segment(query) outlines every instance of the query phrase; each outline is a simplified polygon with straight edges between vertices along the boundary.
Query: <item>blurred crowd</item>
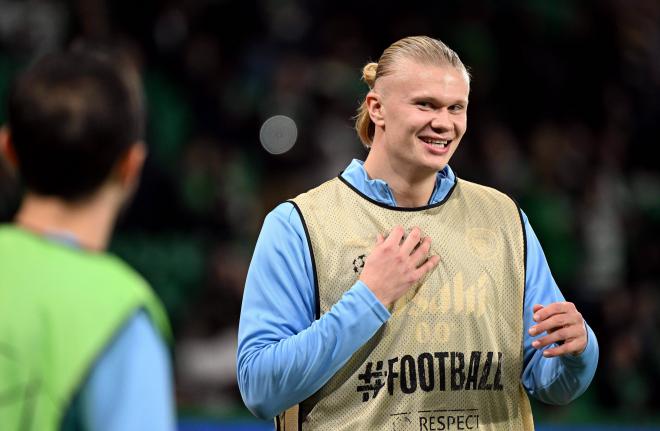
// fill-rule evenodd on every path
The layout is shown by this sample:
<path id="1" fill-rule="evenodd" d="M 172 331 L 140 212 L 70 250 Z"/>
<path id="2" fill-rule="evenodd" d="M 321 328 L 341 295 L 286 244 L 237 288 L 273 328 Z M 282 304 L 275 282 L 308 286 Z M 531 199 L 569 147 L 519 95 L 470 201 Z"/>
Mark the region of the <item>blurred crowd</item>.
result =
<path id="1" fill-rule="evenodd" d="M 468 131 L 451 164 L 460 177 L 498 188 L 517 198 L 540 239 L 558 285 L 569 300 L 575 301 L 600 339 L 601 357 L 596 380 L 582 402 L 586 412 L 606 412 L 624 420 L 658 420 L 660 408 L 660 203 L 660 171 L 655 146 L 660 144 L 660 3 L 656 0 L 479 0 L 468 2 L 405 2 L 405 7 L 385 2 L 274 0 L 153 0 L 141 2 L 122 0 L 0 0 L 0 124 L 6 121 L 4 101 L 13 75 L 37 56 L 66 46 L 78 37 L 110 41 L 124 48 L 141 68 L 149 112 L 148 143 L 150 152 L 139 193 L 121 221 L 111 250 L 126 259 L 150 281 L 167 306 L 174 325 L 178 400 L 181 411 L 229 416 L 245 413 L 236 386 L 236 335 L 244 279 L 264 215 L 278 203 L 338 174 L 354 157 L 363 159 L 366 154 L 352 128 L 352 117 L 368 87 L 360 80 L 362 65 L 376 59 L 387 45 L 403 36 L 424 34 L 439 38 L 457 51 L 473 75 Z M 286 115 L 296 122 L 299 134 L 294 148 L 280 156 L 267 153 L 258 139 L 262 122 L 275 115 Z M 10 220 L 15 209 L 20 186 L 0 159 L 0 221 Z M 554 418 L 573 415 L 568 409 L 534 407 Z"/>

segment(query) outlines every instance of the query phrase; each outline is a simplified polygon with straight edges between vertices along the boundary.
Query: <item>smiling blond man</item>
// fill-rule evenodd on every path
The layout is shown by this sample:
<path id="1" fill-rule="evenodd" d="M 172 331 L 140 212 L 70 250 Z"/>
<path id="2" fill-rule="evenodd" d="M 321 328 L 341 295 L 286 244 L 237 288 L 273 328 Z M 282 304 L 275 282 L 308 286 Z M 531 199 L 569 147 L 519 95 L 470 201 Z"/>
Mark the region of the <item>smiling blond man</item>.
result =
<path id="1" fill-rule="evenodd" d="M 362 75 L 370 89 L 359 111 L 355 129 L 369 152 L 366 162 L 353 160 L 341 175 L 275 208 L 266 218 L 252 260 L 246 284 L 239 332 L 238 379 L 245 404 L 259 417 L 274 417 L 279 430 L 433 430 L 438 429 L 533 430 L 533 422 L 527 394 L 550 404 L 565 404 L 583 393 L 594 375 L 598 357 L 597 339 L 573 304 L 565 301 L 553 279 L 539 243 L 525 215 L 509 197 L 493 189 L 457 178 L 448 164 L 466 132 L 470 77 L 459 56 L 442 42 L 425 36 L 400 39 L 385 50 L 377 63 L 366 64 Z"/>

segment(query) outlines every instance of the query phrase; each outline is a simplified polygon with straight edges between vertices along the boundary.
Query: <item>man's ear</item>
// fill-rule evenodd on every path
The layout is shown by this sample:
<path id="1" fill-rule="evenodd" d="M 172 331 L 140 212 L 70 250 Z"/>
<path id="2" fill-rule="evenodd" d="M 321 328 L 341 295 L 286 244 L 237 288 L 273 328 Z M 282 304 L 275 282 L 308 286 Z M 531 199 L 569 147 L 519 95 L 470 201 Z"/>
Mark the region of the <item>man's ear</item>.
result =
<path id="1" fill-rule="evenodd" d="M 0 129 L 0 156 L 4 157 L 15 170 L 18 166 L 18 161 L 14 147 L 12 142 L 10 130 L 8 126 L 2 126 Z"/>
<path id="2" fill-rule="evenodd" d="M 122 186 L 131 187 L 136 184 L 139 180 L 146 157 L 147 153 L 146 145 L 141 141 L 137 141 L 127 149 L 122 157 L 117 162 L 115 170 L 115 176 Z"/>
<path id="3" fill-rule="evenodd" d="M 375 125 L 380 127 L 384 126 L 383 108 L 382 101 L 382 95 L 372 90 L 366 95 L 366 103 L 371 120 Z"/>

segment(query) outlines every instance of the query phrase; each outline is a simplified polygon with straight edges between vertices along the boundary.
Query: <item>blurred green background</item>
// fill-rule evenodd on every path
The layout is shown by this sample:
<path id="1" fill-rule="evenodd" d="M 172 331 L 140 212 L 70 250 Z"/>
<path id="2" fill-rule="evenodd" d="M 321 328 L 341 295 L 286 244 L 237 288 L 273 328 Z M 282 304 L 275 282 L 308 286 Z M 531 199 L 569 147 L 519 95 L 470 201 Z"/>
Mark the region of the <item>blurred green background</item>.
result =
<path id="1" fill-rule="evenodd" d="M 43 53 L 63 48 L 78 37 L 111 40 L 122 47 L 140 66 L 149 108 L 148 142 L 150 153 L 139 192 L 118 226 L 111 250 L 130 262 L 150 281 L 166 305 L 174 324 L 177 394 L 182 430 L 271 429 L 271 425 L 253 421 L 236 388 L 236 334 L 244 279 L 263 216 L 279 202 L 336 175 L 352 159 L 366 156 L 352 129 L 352 117 L 367 87 L 359 81 L 362 64 L 377 59 L 384 48 L 403 36 L 424 34 L 440 38 L 457 51 L 473 75 L 468 132 L 451 165 L 459 176 L 498 188 L 517 198 L 538 235 L 562 292 L 579 307 L 600 339 L 601 356 L 596 379 L 586 394 L 566 408 L 533 404 L 539 430 L 598 430 L 618 425 L 636 429 L 660 423 L 660 357 L 658 297 L 660 290 L 660 174 L 656 148 L 660 142 L 660 3 L 656 0 L 566 0 L 407 2 L 403 5 L 374 2 L 279 0 L 149 0 L 138 2 L 123 0 L 0 0 L 0 123 L 6 122 L 5 96 L 14 74 Z M 297 123 L 298 139 L 292 150 L 280 155 L 269 154 L 259 143 L 259 129 L 272 115 L 287 115 Z M 11 220 L 21 187 L 0 159 L 0 220 Z"/>

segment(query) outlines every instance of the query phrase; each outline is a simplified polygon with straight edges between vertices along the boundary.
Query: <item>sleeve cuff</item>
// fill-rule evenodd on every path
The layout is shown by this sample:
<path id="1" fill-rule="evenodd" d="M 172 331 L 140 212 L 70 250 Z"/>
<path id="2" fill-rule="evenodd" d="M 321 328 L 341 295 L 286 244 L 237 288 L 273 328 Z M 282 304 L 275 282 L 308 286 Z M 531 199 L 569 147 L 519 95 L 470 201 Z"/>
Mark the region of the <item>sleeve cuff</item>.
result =
<path id="1" fill-rule="evenodd" d="M 387 308 L 381 303 L 373 293 L 367 286 L 366 284 L 359 280 L 353 285 L 352 289 L 359 298 L 364 301 L 365 305 L 370 308 L 379 319 L 383 322 L 387 321 L 391 316 L 391 314 Z"/>
<path id="2" fill-rule="evenodd" d="M 578 355 L 565 355 L 561 357 L 566 366 L 573 368 L 579 368 L 584 367 L 596 360 L 597 362 L 599 350 L 596 337 L 593 331 L 585 321 L 585 328 L 587 332 L 587 344 L 585 350 Z"/>

